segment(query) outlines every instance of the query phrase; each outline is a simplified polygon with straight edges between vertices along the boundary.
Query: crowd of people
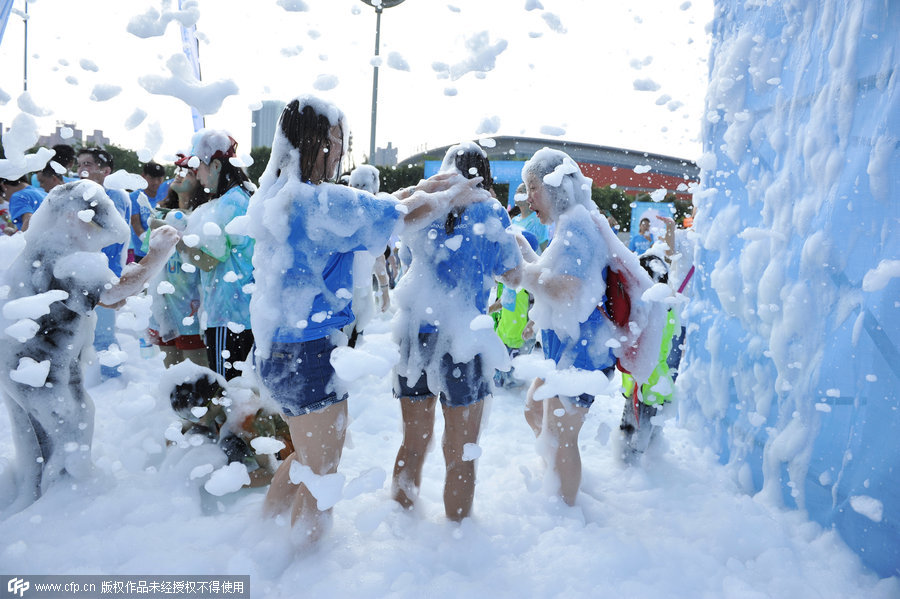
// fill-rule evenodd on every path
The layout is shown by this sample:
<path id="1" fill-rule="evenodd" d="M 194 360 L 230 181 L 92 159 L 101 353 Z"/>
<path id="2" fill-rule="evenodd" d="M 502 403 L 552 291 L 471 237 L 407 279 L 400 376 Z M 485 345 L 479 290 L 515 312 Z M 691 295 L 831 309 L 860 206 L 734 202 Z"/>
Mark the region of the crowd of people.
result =
<path id="1" fill-rule="evenodd" d="M 458 522 L 472 513 L 476 478 L 475 460 L 465 449 L 478 441 L 485 402 L 497 386 L 519 387 L 526 375 L 512 375 L 511 359 L 539 348 L 559 373 L 594 372 L 581 389 L 535 377 L 526 391 L 525 421 L 546 446 L 548 467 L 561 501 L 574 506 L 581 479 L 579 432 L 596 395 L 605 393 L 617 367 L 622 370 L 625 407 L 621 426 L 630 459 L 643 453 L 652 438 L 655 410 L 671 400 L 683 336 L 677 301 L 693 271 L 683 273 L 690 257 L 677 246 L 674 220 L 660 217 L 667 234 L 656 239 L 645 218 L 628 251 L 591 200 L 591 183 L 568 154 L 545 147 L 523 164 L 522 181 L 508 210 L 496 199 L 488 156 L 478 144 L 465 141 L 447 150 L 438 175 L 389 194 L 380 191 L 379 170 L 366 164 L 339 178 L 350 130 L 339 107 L 311 96 L 299 96 L 288 104 L 278 120 L 271 156 L 257 188 L 236 159 L 237 143 L 226 130 L 200 129 L 175 162 L 174 178 L 166 179 L 164 166 L 149 161 L 133 190 L 110 184 L 114 158 L 103 149 L 56 146 L 53 160 L 31 179 L 0 182 L 3 233 L 52 236 L 58 223 L 41 216 L 91 182 L 103 193 L 108 218 L 120 217 L 130 231 L 109 223 L 103 246 L 87 248 L 105 256 L 110 279 L 129 292 L 152 297 L 150 326 L 143 336 L 161 351 L 170 370 L 188 362 L 206 372 L 172 387 L 172 406 L 185 420 L 185 432 L 198 432 L 221 444 L 231 460 L 247 461 L 248 436 L 222 426 L 228 416 L 217 400 L 228 383 L 241 375 L 281 410 L 280 416 L 258 411 L 251 420 L 268 423 L 257 433 L 282 439 L 287 447 L 279 464 L 252 459 L 265 475 L 253 484 L 269 484 L 264 512 L 286 515 L 308 543 L 327 531 L 331 510 L 321 510 L 307 482 L 338 470 L 348 426 L 348 390 L 329 360 L 336 348 L 355 343 L 379 309 L 392 314 L 393 336 L 401 355 L 392 377 L 404 434 L 393 468 L 391 495 L 404 509 L 415 506 L 439 401 L 443 412 L 444 502 L 447 518 Z M 100 357 L 116 347 L 115 313 L 124 293 L 98 292 L 95 279 L 73 283 L 92 289 L 79 314 L 97 313 L 92 344 Z M 17 440 L 17 449 L 42 457 L 30 473 L 30 500 L 39 498 L 42 486 L 68 468 L 47 436 L 33 426 Z M 14 425 L 28 429 L 32 391 L 6 379 L 3 390 L 22 415 Z M 625 319 L 615 318 L 607 285 L 614 277 L 630 301 Z M 50 337 L 63 314 L 41 315 L 34 338 Z M 646 299 L 652 286 L 673 285 L 669 300 Z M 121 375 L 116 362 L 97 358 L 104 379 Z M 72 349 L 66 367 L 83 368 L 84 355 Z M 73 397 L 86 397 L 79 376 L 72 375 Z M 34 294 L 51 291 L 57 281 L 48 279 Z M 20 360 L 27 352 L 20 347 L 8 360 Z M 203 419 L 190 415 L 202 406 Z"/>

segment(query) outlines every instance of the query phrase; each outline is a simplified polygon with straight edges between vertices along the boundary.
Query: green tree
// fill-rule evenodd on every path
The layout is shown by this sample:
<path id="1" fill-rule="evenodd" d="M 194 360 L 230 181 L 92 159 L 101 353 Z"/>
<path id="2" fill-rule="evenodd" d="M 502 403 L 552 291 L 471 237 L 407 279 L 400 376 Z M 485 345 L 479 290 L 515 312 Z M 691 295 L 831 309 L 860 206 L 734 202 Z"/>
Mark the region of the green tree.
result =
<path id="1" fill-rule="evenodd" d="M 602 187 L 592 186 L 591 194 L 592 200 L 597 206 L 601 213 L 607 216 L 612 216 L 618 224 L 622 231 L 628 231 L 631 217 L 631 207 L 632 199 L 628 196 L 620 189 L 609 186 Z"/>
<path id="2" fill-rule="evenodd" d="M 143 164 L 139 159 L 135 151 L 118 146 L 114 144 L 108 144 L 103 148 L 111 155 L 113 159 L 115 170 L 123 169 L 130 173 L 141 174 L 143 170 Z"/>
<path id="3" fill-rule="evenodd" d="M 385 192 L 390 193 L 402 188 L 417 185 L 424 177 L 424 165 L 419 165 L 384 167 L 377 167 L 381 176 L 381 182 L 380 189 Z"/>
<path id="4" fill-rule="evenodd" d="M 259 146 L 251 149 L 250 155 L 254 163 L 246 169 L 251 180 L 255 185 L 259 186 L 259 178 L 263 173 L 269 161 L 271 153 L 271 147 Z"/>

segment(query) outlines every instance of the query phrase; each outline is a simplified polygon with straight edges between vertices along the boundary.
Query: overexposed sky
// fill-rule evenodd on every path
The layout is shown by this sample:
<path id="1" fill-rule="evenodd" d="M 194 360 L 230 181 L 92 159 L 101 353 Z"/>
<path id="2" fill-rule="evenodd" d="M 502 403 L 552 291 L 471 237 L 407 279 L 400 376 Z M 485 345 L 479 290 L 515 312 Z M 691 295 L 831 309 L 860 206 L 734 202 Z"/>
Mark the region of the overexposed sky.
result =
<path id="1" fill-rule="evenodd" d="M 521 135 L 620 147 L 693 159 L 700 157 L 700 128 L 708 70 L 709 43 L 706 27 L 712 17 L 712 0 L 636 0 L 626 3 L 598 0 L 407 0 L 382 15 L 377 145 L 398 147 L 400 159 L 424 149 L 490 135 Z M 88 133 L 99 128 L 116 144 L 138 150 L 147 149 L 163 162 L 188 145 L 192 129 L 189 107 L 180 99 L 148 93 L 137 81 L 144 76 L 172 77 L 166 61 L 182 51 L 178 21 L 170 21 L 163 35 L 142 39 L 126 31 L 129 22 L 149 9 L 177 11 L 177 1 L 145 0 L 35 0 L 28 3 L 28 90 L 35 105 L 53 113 L 37 119 L 41 135 L 52 132 L 57 121 L 73 122 Z M 231 81 L 240 92 L 225 97 L 216 113 L 207 116 L 207 126 L 228 129 L 248 153 L 250 144 L 250 110 L 264 100 L 285 100 L 309 92 L 336 102 L 348 115 L 354 138 L 354 155 L 359 162 L 369 147 L 375 26 L 375 10 L 357 0 L 197 0 L 203 85 Z M 13 13 L 0 46 L 0 100 L 0 121 L 7 128 L 19 111 L 23 66 L 23 20 Z M 108 101 L 91 100 L 92 94 L 109 94 L 114 85 L 122 90 Z M 132 129 L 136 110 L 148 115 Z M 14 8 L 22 14 L 26 0 L 16 0 Z"/>

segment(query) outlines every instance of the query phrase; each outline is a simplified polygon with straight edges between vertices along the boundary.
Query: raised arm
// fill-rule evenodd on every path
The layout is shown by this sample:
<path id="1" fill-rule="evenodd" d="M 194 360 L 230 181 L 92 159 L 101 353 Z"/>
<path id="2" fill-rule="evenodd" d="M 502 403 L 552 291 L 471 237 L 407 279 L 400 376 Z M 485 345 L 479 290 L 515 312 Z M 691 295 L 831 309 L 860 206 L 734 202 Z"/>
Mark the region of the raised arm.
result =
<path id="1" fill-rule="evenodd" d="M 118 308 L 127 298 L 140 292 L 149 279 L 161 269 L 173 251 L 176 244 L 181 236 L 173 227 L 166 225 L 151 231 L 149 252 L 140 262 L 128 264 L 123 270 L 122 275 L 116 284 L 103 291 L 100 298 L 100 304 L 107 307 Z"/>
<path id="2" fill-rule="evenodd" d="M 414 230 L 425 226 L 454 208 L 468 205 L 474 202 L 490 199 L 490 193 L 476 186 L 483 180 L 479 177 L 469 179 L 457 173 L 442 173 L 421 182 L 416 187 L 399 190 L 394 195 L 405 208 L 404 227 Z"/>

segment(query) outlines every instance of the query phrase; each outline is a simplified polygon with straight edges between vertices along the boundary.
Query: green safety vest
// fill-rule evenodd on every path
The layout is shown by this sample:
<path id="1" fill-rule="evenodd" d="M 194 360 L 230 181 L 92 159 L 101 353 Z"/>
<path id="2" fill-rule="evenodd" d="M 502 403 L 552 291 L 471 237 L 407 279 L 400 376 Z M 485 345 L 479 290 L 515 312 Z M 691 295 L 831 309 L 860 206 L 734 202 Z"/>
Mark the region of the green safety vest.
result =
<path id="1" fill-rule="evenodd" d="M 522 334 L 528 322 L 529 294 L 524 290 L 519 290 L 516 295 L 515 308 L 511 311 L 501 307 L 500 311 L 493 313 L 496 333 L 506 346 L 510 348 L 520 348 L 524 343 Z M 503 294 L 503 284 L 498 284 L 497 298 Z"/>
<path id="2" fill-rule="evenodd" d="M 667 321 L 663 333 L 662 341 L 658 363 L 647 382 L 641 388 L 641 400 L 648 405 L 660 405 L 671 400 L 674 385 L 671 376 L 667 361 L 672 345 L 678 319 L 675 311 L 670 308 L 667 313 Z M 622 373 L 623 394 L 627 397 L 631 397 L 634 389 L 635 381 L 631 375 Z M 664 394 L 654 390 L 658 382 L 668 380 L 669 393 Z"/>

